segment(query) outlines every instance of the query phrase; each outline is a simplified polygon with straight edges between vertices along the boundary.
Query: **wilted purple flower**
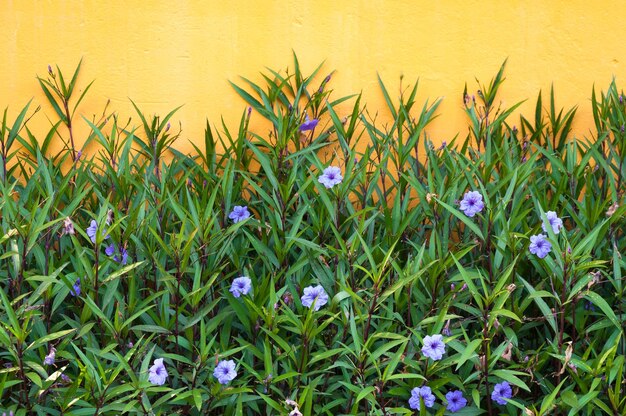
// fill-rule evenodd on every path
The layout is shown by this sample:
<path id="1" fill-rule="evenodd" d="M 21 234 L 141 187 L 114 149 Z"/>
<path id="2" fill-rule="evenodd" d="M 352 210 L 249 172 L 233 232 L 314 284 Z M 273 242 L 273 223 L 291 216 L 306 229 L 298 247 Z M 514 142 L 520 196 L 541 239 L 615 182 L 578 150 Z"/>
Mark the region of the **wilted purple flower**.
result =
<path id="1" fill-rule="evenodd" d="M 214 371 L 213 376 L 217 379 L 219 383 L 225 385 L 236 378 L 237 374 L 235 369 L 236 365 L 233 360 L 224 360 L 219 362 Z"/>
<path id="2" fill-rule="evenodd" d="M 547 240 L 545 235 L 541 234 L 535 235 L 530 237 L 530 241 L 529 250 L 531 253 L 536 255 L 540 258 L 545 258 L 551 250 L 551 243 Z"/>
<path id="3" fill-rule="evenodd" d="M 495 402 L 501 405 L 506 405 L 508 401 L 512 396 L 512 390 L 508 382 L 504 381 L 504 382 L 496 384 L 493 389 L 491 397 Z"/>
<path id="4" fill-rule="evenodd" d="M 308 116 L 309 115 L 305 115 L 305 122 L 302 123 L 299 128 L 300 131 L 304 131 L 313 130 L 317 125 L 319 121 L 318 119 L 314 119 L 310 120 Z"/>
<path id="5" fill-rule="evenodd" d="M 66 234 L 69 235 L 74 235 L 75 233 L 74 225 L 70 217 L 66 217 L 64 221 L 63 229 L 61 233 L 62 235 Z"/>
<path id="6" fill-rule="evenodd" d="M 330 166 L 323 170 L 323 175 L 319 176 L 318 181 L 324 185 L 325 187 L 329 189 L 341 183 L 343 179 L 340 167 Z"/>
<path id="7" fill-rule="evenodd" d="M 71 383 L 71 378 L 65 374 L 61 374 L 61 376 L 60 377 L 63 382 L 67 383 Z"/>
<path id="8" fill-rule="evenodd" d="M 252 288 L 252 283 L 250 278 L 246 276 L 242 276 L 233 280 L 233 281 L 229 290 L 233 295 L 234 297 L 238 298 L 242 295 L 247 295 Z"/>
<path id="9" fill-rule="evenodd" d="M 54 347 L 50 347 L 49 354 L 45 356 L 43 363 L 46 365 L 53 365 L 55 362 L 56 350 Z"/>
<path id="10" fill-rule="evenodd" d="M 411 392 L 411 396 L 409 400 L 409 405 L 411 409 L 420 410 L 421 405 L 420 402 L 420 398 L 422 398 L 426 407 L 432 407 L 435 401 L 435 397 L 430 387 L 424 386 L 420 387 L 413 388 Z"/>
<path id="11" fill-rule="evenodd" d="M 472 217 L 476 214 L 481 212 L 484 207 L 483 198 L 479 192 L 475 191 L 469 191 L 464 194 L 464 196 L 460 204 L 460 208 L 467 216 Z"/>
<path id="12" fill-rule="evenodd" d="M 445 344 L 442 335 L 436 334 L 437 335 L 428 336 L 424 337 L 423 342 L 424 344 L 421 350 L 422 354 L 436 361 L 441 359 L 445 351 Z"/>
<path id="13" fill-rule="evenodd" d="M 96 237 L 98 230 L 98 225 L 96 221 L 95 220 L 91 220 L 90 225 L 87 229 L 86 232 L 92 243 L 96 243 Z M 104 239 L 108 239 L 110 237 L 107 235 L 105 235 Z M 104 234 L 106 234 L 106 230 L 105 229 Z"/>
<path id="14" fill-rule="evenodd" d="M 557 216 L 556 212 L 552 211 L 548 211 L 547 213 L 546 211 L 546 217 L 554 233 L 554 234 L 558 234 L 563 225 L 563 221 Z M 543 231 L 547 233 L 547 224 L 543 221 L 542 226 Z"/>
<path id="15" fill-rule="evenodd" d="M 315 286 L 311 286 L 304 288 L 303 293 L 304 293 L 301 298 L 301 302 L 303 306 L 310 308 L 313 306 L 314 311 L 318 311 L 321 307 L 327 303 L 329 298 L 323 287 L 320 285 Z"/>
<path id="16" fill-rule="evenodd" d="M 77 278 L 76 282 L 75 282 L 70 291 L 70 294 L 75 297 L 80 295 L 81 291 L 80 280 L 80 278 Z"/>
<path id="17" fill-rule="evenodd" d="M 233 220 L 234 223 L 237 223 L 246 219 L 250 217 L 251 215 L 249 211 L 248 210 L 247 206 L 235 206 L 232 211 L 229 215 L 229 219 Z"/>
<path id="18" fill-rule="evenodd" d="M 163 385 L 168 377 L 168 373 L 165 367 L 163 362 L 163 358 L 159 358 L 154 360 L 154 364 L 149 370 L 149 376 L 148 378 L 149 382 L 155 385 Z"/>
<path id="19" fill-rule="evenodd" d="M 463 396 L 462 392 L 459 390 L 448 391 L 445 396 L 448 403 L 446 409 L 453 413 L 458 411 L 467 405 L 467 400 Z"/>

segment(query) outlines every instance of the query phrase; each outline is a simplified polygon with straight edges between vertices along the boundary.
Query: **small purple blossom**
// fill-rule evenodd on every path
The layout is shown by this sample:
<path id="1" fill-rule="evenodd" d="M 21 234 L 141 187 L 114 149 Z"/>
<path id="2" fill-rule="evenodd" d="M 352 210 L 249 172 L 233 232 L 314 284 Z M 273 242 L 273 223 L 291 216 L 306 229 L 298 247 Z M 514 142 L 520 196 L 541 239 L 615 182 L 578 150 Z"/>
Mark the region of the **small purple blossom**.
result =
<path id="1" fill-rule="evenodd" d="M 467 400 L 463 396 L 462 392 L 459 390 L 453 390 L 448 392 L 445 396 L 448 403 L 446 409 L 453 413 L 458 411 L 467 405 Z"/>
<path id="2" fill-rule="evenodd" d="M 168 377 L 168 373 L 163 362 L 163 358 L 159 358 L 154 360 L 154 364 L 149 370 L 149 376 L 148 378 L 149 382 L 155 385 L 163 385 Z"/>
<path id="3" fill-rule="evenodd" d="M 63 382 L 67 383 L 71 383 L 71 378 L 65 374 L 61 374 L 61 376 L 60 377 Z"/>
<path id="4" fill-rule="evenodd" d="M 420 410 L 421 405 L 420 402 L 420 398 L 423 400 L 426 407 L 432 407 L 435 401 L 435 397 L 430 387 L 426 386 L 421 387 L 416 387 L 411 390 L 411 396 L 409 400 L 409 404 L 410 408 L 416 410 Z"/>
<path id="5" fill-rule="evenodd" d="M 98 225 L 96 221 L 95 220 L 91 220 L 90 225 L 87 229 L 86 232 L 92 243 L 95 243 L 98 230 Z M 107 239 L 109 238 L 108 234 L 103 238 Z M 105 229 L 104 234 L 106 234 L 106 230 Z"/>
<path id="6" fill-rule="evenodd" d="M 71 295 L 76 297 L 80 295 L 81 291 L 80 280 L 78 277 L 71 289 L 70 292 Z"/>
<path id="7" fill-rule="evenodd" d="M 126 249 L 121 247 L 119 255 L 117 252 L 116 248 L 114 244 L 111 244 L 105 248 L 105 253 L 108 257 L 113 256 L 113 260 L 118 263 L 121 263 L 121 265 L 126 265 L 128 260 L 128 253 Z"/>
<path id="8" fill-rule="evenodd" d="M 309 115 L 305 115 L 305 121 L 300 125 L 299 129 L 301 132 L 306 131 L 313 130 L 317 125 L 319 121 L 318 119 L 314 119 L 310 120 L 308 116 Z"/>
<path id="9" fill-rule="evenodd" d="M 247 206 L 235 206 L 232 211 L 229 215 L 229 219 L 233 220 L 234 223 L 237 223 L 246 219 L 250 217 L 251 215 L 249 211 Z"/>
<path id="10" fill-rule="evenodd" d="M 504 382 L 496 384 L 493 389 L 491 397 L 492 400 L 501 405 L 506 405 L 508 401 L 512 396 L 512 390 L 508 382 L 504 381 Z"/>
<path id="11" fill-rule="evenodd" d="M 535 235 L 530 237 L 530 242 L 529 249 L 530 253 L 534 254 L 538 257 L 542 259 L 547 256 L 547 255 L 551 250 L 551 243 L 547 240 L 545 235 L 541 234 Z"/>
<path id="12" fill-rule="evenodd" d="M 121 264 L 122 266 L 127 264 L 128 260 L 128 253 L 126 249 L 125 248 L 121 248 L 120 253 L 121 257 L 116 254 L 113 259 L 115 261 Z"/>
<path id="13" fill-rule="evenodd" d="M 465 193 L 463 198 L 460 203 L 460 208 L 467 216 L 472 217 L 476 214 L 482 211 L 484 207 L 483 198 L 479 192 L 475 191 L 469 191 Z"/>
<path id="14" fill-rule="evenodd" d="M 53 365 L 55 362 L 56 353 L 56 349 L 54 347 L 50 347 L 49 354 L 45 356 L 43 363 L 46 365 Z"/>
<path id="15" fill-rule="evenodd" d="M 423 341 L 422 354 L 436 361 L 441 359 L 445 351 L 445 344 L 443 341 L 443 336 L 439 334 L 428 336 L 424 337 Z"/>
<path id="16" fill-rule="evenodd" d="M 548 211 L 547 213 L 546 211 L 546 217 L 554 233 L 554 234 L 558 234 L 563 226 L 563 221 L 557 216 L 556 212 L 552 211 Z M 543 221 L 542 226 L 543 231 L 547 233 L 548 231 L 547 224 Z"/>
<path id="17" fill-rule="evenodd" d="M 235 369 L 236 365 L 233 360 L 224 360 L 219 362 L 214 371 L 213 376 L 217 379 L 219 383 L 225 385 L 227 384 L 236 378 L 237 374 Z"/>
<path id="18" fill-rule="evenodd" d="M 252 288 L 252 283 L 250 278 L 246 276 L 242 276 L 233 280 L 233 281 L 229 290 L 235 298 L 239 298 L 242 295 L 247 295 Z"/>
<path id="19" fill-rule="evenodd" d="M 303 293 L 304 293 L 301 298 L 301 302 L 304 307 L 310 308 L 313 306 L 314 311 L 318 311 L 321 307 L 327 303 L 329 298 L 323 287 L 320 285 L 315 286 L 311 286 L 304 288 Z"/>
<path id="20" fill-rule="evenodd" d="M 330 166 L 323 170 L 323 175 L 319 176 L 318 181 L 324 185 L 328 189 L 329 189 L 341 183 L 343 179 L 340 167 Z"/>

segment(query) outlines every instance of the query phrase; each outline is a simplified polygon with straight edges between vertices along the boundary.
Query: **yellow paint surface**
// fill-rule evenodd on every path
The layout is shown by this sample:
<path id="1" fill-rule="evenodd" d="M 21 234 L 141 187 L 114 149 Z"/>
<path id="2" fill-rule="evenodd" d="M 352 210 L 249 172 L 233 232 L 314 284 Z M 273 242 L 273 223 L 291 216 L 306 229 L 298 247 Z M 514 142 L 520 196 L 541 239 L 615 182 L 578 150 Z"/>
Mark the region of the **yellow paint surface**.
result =
<path id="1" fill-rule="evenodd" d="M 58 65 L 68 77 L 82 56 L 84 60 L 80 86 L 96 80 L 79 112 L 88 118 L 101 113 L 108 98 L 122 120 L 132 117 L 138 122 L 128 98 L 132 98 L 145 113 L 163 115 L 183 103 L 172 124 L 183 123 L 182 141 L 176 146 L 189 151 L 188 140 L 202 141 L 206 118 L 218 125 L 221 115 L 234 130 L 246 106 L 228 84 L 228 80 L 237 81 L 239 75 L 258 81 L 264 68 L 283 69 L 292 65 L 292 50 L 296 52 L 305 73 L 324 61 L 323 73 L 337 70 L 331 82 L 335 98 L 362 91 L 369 111 L 384 110 L 376 78 L 377 71 L 397 97 L 401 73 L 405 84 L 419 78 L 418 101 L 443 97 L 439 118 L 427 129 L 434 141 L 446 140 L 467 130 L 461 95 L 466 81 L 470 90 L 476 90 L 475 77 L 487 84 L 507 56 L 506 80 L 500 97 L 506 106 L 528 98 L 521 110 L 530 116 L 540 88 L 546 94 L 553 82 L 559 107 L 579 106 L 574 132 L 580 137 L 588 135 L 593 126 L 590 107 L 591 86 L 604 90 L 614 75 L 620 85 L 626 84 L 626 71 L 624 50 L 626 1 L 443 1 L 387 0 L 333 1 L 321 0 L 245 1 L 181 0 L 175 1 L 3 0 L 0 16 L 0 35 L 3 57 L 0 67 L 0 107 L 8 107 L 13 115 L 31 98 L 44 109 L 32 121 L 44 131 L 48 118 L 54 116 L 37 84 L 36 75 L 45 76 L 48 64 Z"/>

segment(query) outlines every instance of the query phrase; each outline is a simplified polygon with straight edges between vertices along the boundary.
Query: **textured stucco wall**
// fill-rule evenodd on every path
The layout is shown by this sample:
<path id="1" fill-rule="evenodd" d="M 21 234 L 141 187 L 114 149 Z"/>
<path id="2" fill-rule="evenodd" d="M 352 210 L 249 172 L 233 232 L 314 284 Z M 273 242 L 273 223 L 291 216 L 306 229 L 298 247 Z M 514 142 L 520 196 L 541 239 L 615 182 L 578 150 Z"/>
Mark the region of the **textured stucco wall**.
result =
<path id="1" fill-rule="evenodd" d="M 375 74 L 379 72 L 389 87 L 396 91 L 402 73 L 406 83 L 420 77 L 419 99 L 445 97 L 438 120 L 428 129 L 432 138 L 444 140 L 466 130 L 461 98 L 464 83 L 475 90 L 475 77 L 487 83 L 505 58 L 509 58 L 502 98 L 507 106 L 526 98 L 530 99 L 521 109 L 531 112 L 538 90 L 548 91 L 553 81 L 559 106 L 580 106 L 575 131 L 580 136 L 586 135 L 592 125 L 589 102 L 592 85 L 604 89 L 614 75 L 622 86 L 626 81 L 623 49 L 626 27 L 621 17 L 626 15 L 626 1 L 449 1 L 381 0 L 344 1 L 310 0 L 254 1 L 224 1 L 180 0 L 176 1 L 4 0 L 0 17 L 0 38 L 4 57 L 0 66 L 0 106 L 16 111 L 33 96 L 36 104 L 45 103 L 34 76 L 44 76 L 48 64 L 56 64 L 69 73 L 83 56 L 82 86 L 95 78 L 95 83 L 81 112 L 88 117 L 101 111 L 108 98 L 122 118 L 134 115 L 128 99 L 132 98 L 145 112 L 164 114 L 178 105 L 185 104 L 174 119 L 182 122 L 184 140 L 201 139 L 206 118 L 217 124 L 221 115 L 233 129 L 245 105 L 227 83 L 241 75 L 257 80 L 266 66 L 277 70 L 291 65 L 291 50 L 297 53 L 304 70 L 311 70 L 325 59 L 324 72 L 337 69 L 332 84 L 337 96 L 362 91 L 369 109 L 383 108 Z M 46 123 L 45 116 L 38 114 L 38 123 Z M 52 109 L 44 107 L 45 114 L 53 115 Z"/>

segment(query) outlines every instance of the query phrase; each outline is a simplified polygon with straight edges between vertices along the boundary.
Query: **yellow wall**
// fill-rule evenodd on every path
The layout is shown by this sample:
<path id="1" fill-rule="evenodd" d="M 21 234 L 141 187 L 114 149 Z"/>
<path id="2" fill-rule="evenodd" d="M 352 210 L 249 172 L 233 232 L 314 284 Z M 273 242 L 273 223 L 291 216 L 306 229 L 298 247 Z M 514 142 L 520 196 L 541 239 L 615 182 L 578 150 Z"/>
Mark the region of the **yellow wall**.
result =
<path id="1" fill-rule="evenodd" d="M 95 83 L 81 112 L 88 117 L 100 112 L 108 98 L 123 119 L 134 114 L 128 98 L 132 98 L 145 112 L 163 114 L 184 103 L 175 120 L 182 122 L 184 141 L 202 138 L 205 118 L 216 124 L 222 114 L 233 129 L 245 105 L 227 83 L 241 75 L 257 80 L 265 66 L 277 69 L 291 65 L 291 50 L 297 53 L 304 71 L 311 70 L 325 59 L 325 71 L 337 70 L 331 84 L 337 96 L 362 91 L 369 109 L 383 108 L 376 80 L 377 70 L 392 89 L 396 89 L 401 73 L 407 82 L 420 77 L 419 99 L 444 97 L 440 116 L 428 131 L 433 139 L 448 140 L 458 132 L 466 133 L 461 97 L 465 81 L 474 90 L 474 76 L 487 83 L 505 58 L 509 57 L 502 97 L 506 106 L 529 97 L 523 111 L 531 112 L 539 89 L 546 91 L 554 81 L 558 106 L 579 105 L 575 134 L 584 137 L 592 126 L 589 101 L 592 84 L 604 89 L 615 75 L 620 86 L 626 84 L 626 67 L 623 61 L 626 1 L 444 1 L 378 0 L 344 1 L 339 0 L 225 1 L 179 0 L 175 1 L 3 0 L 0 22 L 2 61 L 0 68 L 0 107 L 10 106 L 12 115 L 32 97 L 37 105 L 46 103 L 34 76 L 45 76 L 47 64 L 57 64 L 68 74 L 83 56 L 82 86 L 95 78 Z M 40 124 L 47 119 L 40 113 L 35 117 Z M 54 115 L 50 107 L 44 107 L 45 115 Z"/>

